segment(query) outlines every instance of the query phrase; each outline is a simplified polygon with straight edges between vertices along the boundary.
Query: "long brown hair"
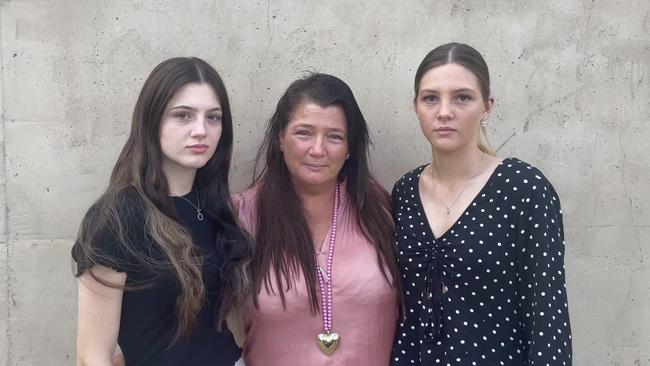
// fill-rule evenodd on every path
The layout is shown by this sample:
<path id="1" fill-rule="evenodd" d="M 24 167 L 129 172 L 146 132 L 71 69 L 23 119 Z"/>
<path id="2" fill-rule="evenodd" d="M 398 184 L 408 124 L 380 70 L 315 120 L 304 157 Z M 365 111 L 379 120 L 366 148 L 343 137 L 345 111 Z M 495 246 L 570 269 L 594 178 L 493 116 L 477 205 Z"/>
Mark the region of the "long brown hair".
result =
<path id="1" fill-rule="evenodd" d="M 420 64 L 416 72 L 414 84 L 414 93 L 415 91 L 414 104 L 417 99 L 419 91 L 421 80 L 426 72 L 435 67 L 452 63 L 460 65 L 472 73 L 477 79 L 483 101 L 487 102 L 490 96 L 490 79 L 488 66 L 481 54 L 476 49 L 466 44 L 453 42 L 438 46 L 427 54 Z M 491 146 L 487 138 L 487 133 L 485 127 L 481 126 L 479 134 L 478 148 L 483 152 L 489 155 L 495 155 L 495 151 Z"/>
<path id="2" fill-rule="evenodd" d="M 376 248 L 377 262 L 386 280 L 394 285 L 400 297 L 399 272 L 393 248 L 394 226 L 390 206 L 390 196 L 373 177 L 369 171 L 368 154 L 370 139 L 366 122 L 349 86 L 336 77 L 326 74 L 314 73 L 291 84 L 279 101 L 274 113 L 267 123 L 265 137 L 256 157 L 253 186 L 258 185 L 256 243 L 253 251 L 252 266 L 252 287 L 255 303 L 262 286 L 268 291 L 274 282 L 283 304 L 285 287 L 292 287 L 295 277 L 301 272 L 305 279 L 311 307 L 313 314 L 319 310 L 313 240 L 303 210 L 301 201 L 294 188 L 280 148 L 279 136 L 285 129 L 296 109 L 304 103 L 313 103 L 323 107 L 335 105 L 341 107 L 345 114 L 348 131 L 349 156 L 340 173 L 339 180 L 345 179 L 347 192 L 356 212 L 358 225 L 365 236 Z M 270 271 L 273 267 L 276 278 L 271 278 Z M 282 207 L 282 215 L 277 214 L 278 207 Z M 385 272 L 384 264 L 388 267 L 389 274 Z"/>
<path id="3" fill-rule="evenodd" d="M 87 270 L 95 279 L 109 286 L 114 286 L 95 276 L 91 269 L 93 264 L 115 261 L 99 251 L 97 246 L 108 233 L 116 239 L 118 249 L 136 261 L 140 269 L 156 274 L 173 274 L 181 290 L 176 302 L 177 328 L 171 344 L 188 336 L 196 325 L 196 318 L 204 303 L 205 295 L 202 273 L 202 257 L 200 249 L 193 242 L 191 234 L 182 225 L 168 191 L 168 182 L 162 168 L 162 155 L 159 136 L 160 122 L 166 106 L 180 88 L 189 83 L 204 83 L 210 85 L 217 96 L 222 108 L 222 132 L 216 151 L 206 164 L 197 171 L 194 184 L 206 215 L 214 219 L 218 226 L 216 248 L 225 257 L 222 272 L 222 298 L 219 306 L 221 327 L 228 312 L 245 301 L 247 294 L 247 266 L 252 243 L 248 236 L 237 226 L 230 197 L 228 178 L 233 143 L 232 118 L 226 89 L 218 73 L 206 62 L 197 58 L 172 58 L 161 63 L 153 70 L 145 82 L 134 109 L 130 134 L 114 166 L 107 190 L 90 209 L 82 222 L 76 242 L 73 247 L 73 257 L 85 266 L 77 268 L 77 277 Z M 126 233 L 135 226 L 143 226 L 150 243 L 163 253 L 163 258 L 153 257 L 137 249 L 129 239 L 134 233 Z M 128 282 L 124 290 L 136 290 L 142 286 L 130 286 Z M 140 214 L 133 207 L 142 208 Z"/>

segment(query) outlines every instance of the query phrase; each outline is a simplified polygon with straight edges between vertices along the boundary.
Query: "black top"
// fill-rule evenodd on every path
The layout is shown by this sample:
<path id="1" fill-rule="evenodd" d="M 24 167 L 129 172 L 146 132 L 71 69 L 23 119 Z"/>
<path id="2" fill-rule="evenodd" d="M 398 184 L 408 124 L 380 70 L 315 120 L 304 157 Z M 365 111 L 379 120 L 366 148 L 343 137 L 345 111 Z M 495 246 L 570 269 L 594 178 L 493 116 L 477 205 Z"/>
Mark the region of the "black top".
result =
<path id="1" fill-rule="evenodd" d="M 556 191 L 539 170 L 517 159 L 508 158 L 498 166 L 485 185 L 452 227 L 439 238 L 435 238 L 427 221 L 419 193 L 419 178 L 425 166 L 421 166 L 403 176 L 393 187 L 392 200 L 396 226 L 396 243 L 406 302 L 405 318 L 398 326 L 392 359 L 392 366 L 413 365 L 572 365 L 571 336 L 564 276 L 564 245 L 562 215 Z"/>
<path id="2" fill-rule="evenodd" d="M 197 327 L 191 336 L 185 341 L 179 341 L 168 348 L 176 330 L 176 315 L 175 308 L 176 300 L 180 292 L 175 278 L 170 274 L 158 274 L 144 271 L 136 260 L 115 243 L 115 234 L 108 234 L 97 244 L 103 256 L 97 259 L 97 263 L 127 274 L 127 286 L 153 285 L 147 288 L 125 291 L 123 295 L 118 343 L 123 351 L 127 366 L 163 365 L 207 365 L 232 366 L 239 358 L 241 352 L 230 333 L 216 331 L 219 299 L 221 255 L 216 250 L 216 223 L 204 213 L 204 221 L 197 220 L 197 211 L 191 204 L 181 198 L 173 198 L 178 215 L 204 253 L 204 283 L 206 291 L 206 302 L 197 319 Z M 152 257 L 165 258 L 145 231 L 143 223 L 143 210 L 136 195 L 127 193 L 125 201 L 119 210 L 121 215 L 128 216 L 127 238 L 136 246 L 136 250 L 143 252 Z M 196 205 L 197 201 L 196 194 L 194 190 L 184 197 Z M 78 263 L 80 269 L 88 268 L 89 263 Z"/>

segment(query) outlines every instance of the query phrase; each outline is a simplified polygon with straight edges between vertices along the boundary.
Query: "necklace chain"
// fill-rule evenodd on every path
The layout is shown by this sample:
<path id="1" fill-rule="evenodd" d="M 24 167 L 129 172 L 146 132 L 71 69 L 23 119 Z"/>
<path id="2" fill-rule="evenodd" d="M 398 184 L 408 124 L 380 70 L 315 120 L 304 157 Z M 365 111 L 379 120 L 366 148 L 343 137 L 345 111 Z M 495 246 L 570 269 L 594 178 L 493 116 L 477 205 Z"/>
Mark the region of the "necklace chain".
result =
<path id="1" fill-rule="evenodd" d="M 329 334 L 332 328 L 332 312 L 333 308 L 332 295 L 332 270 L 333 256 L 337 230 L 337 225 L 338 209 L 340 198 L 340 194 L 339 183 L 337 183 L 335 190 L 334 205 L 332 213 L 332 227 L 329 240 L 326 269 L 323 269 L 319 264 L 316 258 L 316 266 L 318 275 L 319 284 L 321 295 L 323 326 L 324 331 Z"/>
<path id="2" fill-rule="evenodd" d="M 200 207 L 200 201 L 199 197 L 198 190 L 196 192 L 197 204 L 198 205 L 196 205 L 188 199 L 183 196 L 173 196 L 183 199 L 195 208 L 197 213 L 197 216 L 196 216 L 199 221 L 203 221 L 204 217 L 202 213 L 202 209 Z"/>
<path id="3" fill-rule="evenodd" d="M 443 205 L 445 214 L 450 215 L 452 207 L 454 207 L 469 184 L 471 180 L 478 176 L 481 168 L 481 164 L 485 156 L 485 153 L 481 153 L 481 157 L 473 174 L 468 178 L 466 180 L 461 189 L 452 203 L 448 207 L 443 201 L 438 194 L 438 201 Z M 433 179 L 433 166 L 431 170 L 432 174 Z M 434 186 L 434 193 L 435 191 L 435 184 Z"/>

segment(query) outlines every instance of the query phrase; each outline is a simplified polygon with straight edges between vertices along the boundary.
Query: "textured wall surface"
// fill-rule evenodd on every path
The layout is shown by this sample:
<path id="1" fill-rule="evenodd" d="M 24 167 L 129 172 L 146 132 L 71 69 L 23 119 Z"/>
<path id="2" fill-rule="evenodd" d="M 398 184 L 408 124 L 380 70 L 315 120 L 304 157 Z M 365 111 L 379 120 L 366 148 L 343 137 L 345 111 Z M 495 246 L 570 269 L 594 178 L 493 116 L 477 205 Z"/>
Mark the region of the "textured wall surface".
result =
<path id="1" fill-rule="evenodd" d="M 650 150 L 650 3 L 646 0 L 607 1 L 571 0 L 527 1 L 342 1 L 268 1 L 0 0 L 0 104 L 2 108 L 0 135 L 0 365 L 68 365 L 74 362 L 76 287 L 68 254 L 82 215 L 106 185 L 110 170 L 128 131 L 131 110 L 145 77 L 156 64 L 171 56 L 194 55 L 206 59 L 222 74 L 230 93 L 235 125 L 234 189 L 242 189 L 250 179 L 250 164 L 263 130 L 263 124 L 286 86 L 307 69 L 335 74 L 350 83 L 369 122 L 376 146 L 372 152 L 374 171 L 388 188 L 403 173 L 430 158 L 428 146 L 421 134 L 411 106 L 413 76 L 422 56 L 436 45 L 453 40 L 469 43 L 481 51 L 490 65 L 497 104 L 489 126 L 491 140 L 502 156 L 516 156 L 541 168 L 560 193 L 565 214 L 568 285 L 576 365 L 650 365 Z"/>

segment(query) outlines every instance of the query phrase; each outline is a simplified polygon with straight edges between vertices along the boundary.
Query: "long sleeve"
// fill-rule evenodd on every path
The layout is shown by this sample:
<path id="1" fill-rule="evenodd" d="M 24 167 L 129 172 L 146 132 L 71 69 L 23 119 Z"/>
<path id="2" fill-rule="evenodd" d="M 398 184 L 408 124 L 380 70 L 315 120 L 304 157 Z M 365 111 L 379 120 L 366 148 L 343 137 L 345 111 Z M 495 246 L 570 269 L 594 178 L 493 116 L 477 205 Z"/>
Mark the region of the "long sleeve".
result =
<path id="1" fill-rule="evenodd" d="M 392 365 L 435 365 L 464 366 L 468 365 L 543 366 L 571 365 L 571 339 L 564 276 L 564 251 L 562 218 L 559 201 L 551 185 L 537 169 L 515 158 L 506 158 L 495 170 L 482 189 L 457 220 L 446 232 L 437 237 L 432 233 L 419 195 L 418 182 L 424 166 L 410 172 L 399 180 L 393 192 L 393 210 L 397 221 L 396 244 L 404 287 L 405 305 L 405 318 L 400 322 L 393 351 Z M 440 320 L 440 332 L 431 337 L 430 330 L 434 329 L 436 317 Z M 447 290 L 436 299 L 435 289 L 441 289 L 443 283 Z M 437 269 L 442 275 L 439 283 L 435 277 Z"/>
<path id="2" fill-rule="evenodd" d="M 529 191 L 521 194 L 522 208 L 518 220 L 517 246 L 518 250 L 519 312 L 519 321 L 523 330 L 525 365 L 537 366 L 572 365 L 571 333 L 565 282 L 564 257 L 564 237 L 561 206 L 555 190 L 539 171 L 535 170 L 530 178 Z"/>

